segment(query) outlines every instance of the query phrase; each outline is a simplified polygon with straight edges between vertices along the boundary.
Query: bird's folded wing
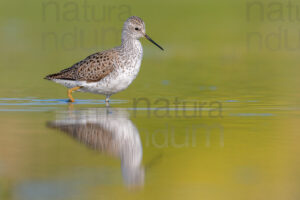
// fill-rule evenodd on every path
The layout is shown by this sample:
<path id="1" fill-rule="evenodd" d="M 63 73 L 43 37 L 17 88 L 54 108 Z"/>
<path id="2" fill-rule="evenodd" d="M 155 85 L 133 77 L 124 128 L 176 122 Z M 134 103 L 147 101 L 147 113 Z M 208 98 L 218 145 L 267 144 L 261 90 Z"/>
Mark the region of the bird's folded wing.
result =
<path id="1" fill-rule="evenodd" d="M 114 52 L 106 51 L 98 53 L 96 53 L 91 55 L 84 59 L 85 60 L 80 61 L 69 68 L 63 70 L 56 74 L 52 74 L 46 77 L 46 79 L 54 79 L 75 80 L 80 81 L 95 82 L 99 81 L 109 74 L 111 72 L 114 70 L 115 63 L 114 59 L 117 58 L 114 56 L 116 56 Z"/>

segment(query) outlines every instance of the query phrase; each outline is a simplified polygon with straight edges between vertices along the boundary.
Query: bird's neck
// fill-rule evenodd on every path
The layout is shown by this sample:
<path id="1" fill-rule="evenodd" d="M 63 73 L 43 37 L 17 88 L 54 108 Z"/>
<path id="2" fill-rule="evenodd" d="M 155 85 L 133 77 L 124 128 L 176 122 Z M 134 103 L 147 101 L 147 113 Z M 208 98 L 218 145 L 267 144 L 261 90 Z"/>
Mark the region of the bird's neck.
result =
<path id="1" fill-rule="evenodd" d="M 122 41 L 121 48 L 122 48 L 128 52 L 133 52 L 137 54 L 143 54 L 143 49 L 141 43 L 138 39 L 129 38 L 125 38 L 123 39 L 122 37 Z"/>

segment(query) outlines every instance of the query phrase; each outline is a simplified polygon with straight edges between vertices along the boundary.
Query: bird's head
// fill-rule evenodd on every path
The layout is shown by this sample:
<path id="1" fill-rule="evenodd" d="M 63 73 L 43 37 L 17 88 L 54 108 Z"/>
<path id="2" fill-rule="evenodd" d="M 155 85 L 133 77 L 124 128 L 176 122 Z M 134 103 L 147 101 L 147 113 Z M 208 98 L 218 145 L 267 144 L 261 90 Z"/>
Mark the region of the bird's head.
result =
<path id="1" fill-rule="evenodd" d="M 154 44 L 162 50 L 163 50 L 163 48 L 150 38 L 146 33 L 145 25 L 144 21 L 140 18 L 136 16 L 130 16 L 125 22 L 123 27 L 122 36 L 122 40 L 125 40 L 129 38 L 134 39 L 139 39 L 143 37 L 144 37 Z"/>

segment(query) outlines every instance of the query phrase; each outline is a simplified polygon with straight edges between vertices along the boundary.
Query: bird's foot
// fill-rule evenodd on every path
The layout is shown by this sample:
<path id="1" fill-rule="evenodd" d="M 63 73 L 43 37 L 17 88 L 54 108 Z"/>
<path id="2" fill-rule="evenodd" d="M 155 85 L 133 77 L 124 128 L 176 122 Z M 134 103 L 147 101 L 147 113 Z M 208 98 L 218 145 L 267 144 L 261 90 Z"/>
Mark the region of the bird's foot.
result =
<path id="1" fill-rule="evenodd" d="M 106 107 L 109 107 L 110 97 L 108 96 L 106 96 L 105 103 L 106 103 Z"/>
<path id="2" fill-rule="evenodd" d="M 110 96 L 106 96 L 105 102 L 110 102 Z"/>

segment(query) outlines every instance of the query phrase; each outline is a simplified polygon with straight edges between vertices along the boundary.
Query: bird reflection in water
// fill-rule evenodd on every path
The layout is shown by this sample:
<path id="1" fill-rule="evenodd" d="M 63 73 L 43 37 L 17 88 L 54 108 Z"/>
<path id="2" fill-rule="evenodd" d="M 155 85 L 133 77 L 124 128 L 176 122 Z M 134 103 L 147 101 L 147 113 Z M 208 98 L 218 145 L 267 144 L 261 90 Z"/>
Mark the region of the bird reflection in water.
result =
<path id="1" fill-rule="evenodd" d="M 48 127 L 59 129 L 76 140 L 90 148 L 103 153 L 119 158 L 121 161 L 122 174 L 125 185 L 131 188 L 143 186 L 144 182 L 144 168 L 141 164 L 143 154 L 142 149 L 142 145 L 139 134 L 137 129 L 129 118 L 129 114 L 125 110 L 108 108 L 93 108 L 95 109 L 79 110 L 73 110 L 59 114 L 55 120 L 47 123 Z"/>

